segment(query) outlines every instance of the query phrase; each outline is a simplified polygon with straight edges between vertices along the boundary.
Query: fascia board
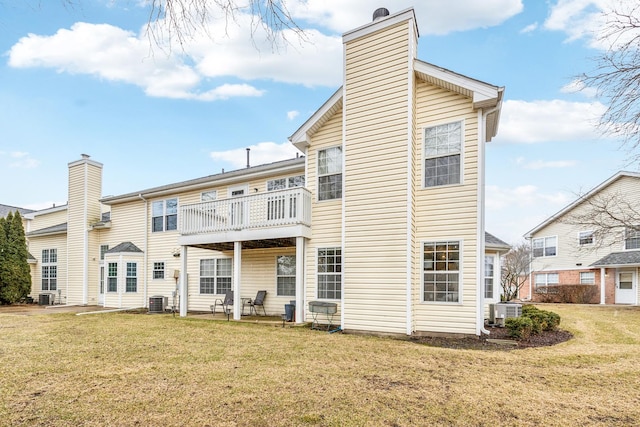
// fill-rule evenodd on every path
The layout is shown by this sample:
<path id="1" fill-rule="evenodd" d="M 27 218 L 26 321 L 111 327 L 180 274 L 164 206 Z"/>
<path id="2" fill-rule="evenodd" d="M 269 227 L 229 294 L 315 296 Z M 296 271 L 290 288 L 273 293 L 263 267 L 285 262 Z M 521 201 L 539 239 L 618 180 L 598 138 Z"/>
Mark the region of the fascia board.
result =
<path id="1" fill-rule="evenodd" d="M 343 44 L 380 30 L 386 27 L 408 20 L 412 20 L 414 23 L 414 27 L 416 32 L 416 36 L 419 36 L 415 17 L 415 13 L 413 8 L 409 8 L 404 10 L 369 23 L 357 28 L 344 33 L 343 34 Z"/>
<path id="2" fill-rule="evenodd" d="M 342 85 L 301 127 L 288 138 L 294 145 L 304 153 L 304 149 L 309 145 L 308 141 L 309 137 L 309 131 L 319 122 L 326 119 L 328 117 L 325 117 L 338 103 L 342 101 Z"/>

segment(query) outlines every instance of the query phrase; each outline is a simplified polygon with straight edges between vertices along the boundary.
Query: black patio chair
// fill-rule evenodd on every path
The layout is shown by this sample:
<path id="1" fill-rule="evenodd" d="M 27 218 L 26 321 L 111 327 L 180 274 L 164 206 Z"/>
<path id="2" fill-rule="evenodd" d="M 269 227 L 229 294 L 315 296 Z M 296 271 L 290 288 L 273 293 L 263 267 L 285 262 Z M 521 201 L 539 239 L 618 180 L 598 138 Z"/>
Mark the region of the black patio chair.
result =
<path id="1" fill-rule="evenodd" d="M 256 297 L 252 300 L 250 299 L 246 301 L 247 306 L 249 304 L 250 316 L 253 311 L 257 315 L 259 315 L 256 307 L 262 307 L 264 315 L 266 316 L 266 311 L 264 307 L 264 300 L 266 296 L 267 292 L 266 290 L 261 290 L 257 292 Z M 244 306 L 243 311 L 244 313 Z"/>
<path id="2" fill-rule="evenodd" d="M 219 304 L 223 310 L 223 314 L 227 314 L 233 306 L 233 291 L 228 291 L 225 295 L 224 299 L 215 299 L 214 304 L 210 306 L 211 310 L 213 316 L 215 316 L 217 307 Z"/>

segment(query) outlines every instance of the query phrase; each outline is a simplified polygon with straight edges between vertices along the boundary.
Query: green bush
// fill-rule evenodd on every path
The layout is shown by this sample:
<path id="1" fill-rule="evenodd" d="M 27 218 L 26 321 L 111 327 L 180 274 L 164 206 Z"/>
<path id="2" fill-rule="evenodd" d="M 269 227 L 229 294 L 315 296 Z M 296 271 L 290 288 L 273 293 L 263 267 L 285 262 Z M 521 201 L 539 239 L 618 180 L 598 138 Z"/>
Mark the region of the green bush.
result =
<path id="1" fill-rule="evenodd" d="M 505 326 L 508 330 L 510 336 L 515 338 L 524 339 L 528 338 L 531 334 L 533 330 L 533 321 L 528 317 L 521 316 L 516 318 L 507 318 L 505 321 Z"/>

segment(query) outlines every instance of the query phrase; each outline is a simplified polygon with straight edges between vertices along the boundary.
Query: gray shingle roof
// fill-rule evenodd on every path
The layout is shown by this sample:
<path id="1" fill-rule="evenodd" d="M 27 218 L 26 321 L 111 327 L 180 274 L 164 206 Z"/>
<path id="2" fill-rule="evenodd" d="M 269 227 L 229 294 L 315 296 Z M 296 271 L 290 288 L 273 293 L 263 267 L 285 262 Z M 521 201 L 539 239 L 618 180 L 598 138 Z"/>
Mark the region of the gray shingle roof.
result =
<path id="1" fill-rule="evenodd" d="M 26 236 L 30 237 L 35 236 L 54 234 L 61 234 L 67 232 L 67 223 L 62 223 L 64 224 L 60 224 L 29 232 L 26 233 Z"/>
<path id="2" fill-rule="evenodd" d="M 596 267 L 614 266 L 621 265 L 640 265 L 640 251 L 629 251 L 625 252 L 620 252 L 612 253 L 591 264 L 591 266 Z"/>
<path id="3" fill-rule="evenodd" d="M 2 204 L 0 204 L 0 217 L 6 217 L 10 212 L 14 212 L 16 211 L 20 212 L 21 216 L 23 216 L 26 214 L 34 212 L 33 210 L 16 207 Z"/>
<path id="4" fill-rule="evenodd" d="M 143 251 L 141 250 L 131 242 L 123 242 L 110 249 L 105 253 L 107 254 L 120 253 L 142 253 Z"/>
<path id="5" fill-rule="evenodd" d="M 511 249 L 511 245 L 505 242 L 491 234 L 485 231 L 485 243 L 487 247 L 495 248 L 499 248 L 507 250 Z"/>

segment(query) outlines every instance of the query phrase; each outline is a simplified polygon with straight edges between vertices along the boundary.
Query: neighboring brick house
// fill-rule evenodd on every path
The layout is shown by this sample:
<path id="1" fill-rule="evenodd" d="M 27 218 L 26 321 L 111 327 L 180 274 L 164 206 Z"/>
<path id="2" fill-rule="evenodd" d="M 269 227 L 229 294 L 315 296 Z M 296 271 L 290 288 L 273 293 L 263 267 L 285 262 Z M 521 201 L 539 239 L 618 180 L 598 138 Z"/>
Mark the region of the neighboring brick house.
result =
<path id="1" fill-rule="evenodd" d="M 554 301 L 554 295 L 568 290 L 562 286 L 573 285 L 582 292 L 578 297 L 583 302 L 606 304 L 638 304 L 639 300 L 638 282 L 640 263 L 640 232 L 624 227 L 620 227 L 605 234 L 588 225 L 588 220 L 581 226 L 576 219 L 593 213 L 594 200 L 617 201 L 611 205 L 611 210 L 622 209 L 621 214 L 627 216 L 633 216 L 633 206 L 640 205 L 640 174 L 622 171 L 616 174 L 570 204 L 525 234 L 525 238 L 530 240 L 533 258 L 529 280 L 521 290 L 520 298 L 524 300 L 541 301 Z M 624 206 L 628 206 L 627 213 Z"/>

